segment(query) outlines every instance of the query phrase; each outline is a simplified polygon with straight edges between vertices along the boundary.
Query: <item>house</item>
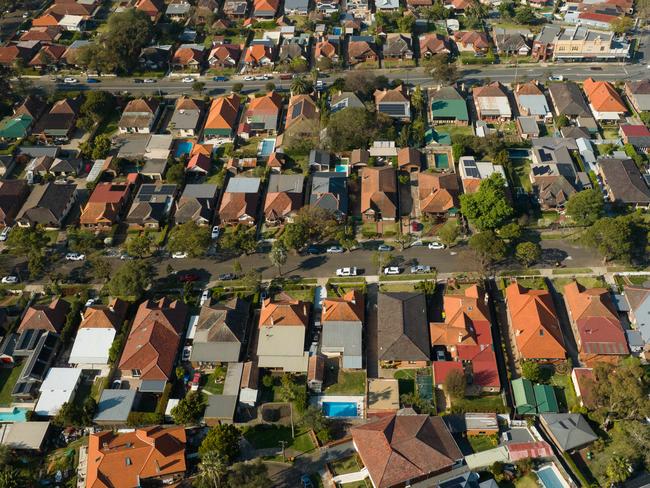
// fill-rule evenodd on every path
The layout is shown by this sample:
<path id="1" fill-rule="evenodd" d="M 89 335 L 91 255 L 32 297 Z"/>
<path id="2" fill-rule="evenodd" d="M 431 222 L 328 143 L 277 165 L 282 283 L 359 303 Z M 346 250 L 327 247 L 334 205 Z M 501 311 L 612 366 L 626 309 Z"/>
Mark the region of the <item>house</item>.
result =
<path id="1" fill-rule="evenodd" d="M 421 171 L 422 163 L 422 153 L 418 149 L 410 147 L 404 147 L 399 150 L 397 157 L 397 166 L 400 171 L 415 172 Z"/>
<path id="2" fill-rule="evenodd" d="M 310 391 L 317 394 L 322 392 L 325 374 L 326 361 L 327 359 L 325 355 L 316 353 L 309 356 L 307 375 L 307 385 Z"/>
<path id="3" fill-rule="evenodd" d="M 118 129 L 120 133 L 137 133 L 150 134 L 157 119 L 160 112 L 160 102 L 152 98 L 141 98 L 130 101 L 126 106 L 118 123 Z"/>
<path id="4" fill-rule="evenodd" d="M 539 416 L 541 425 L 550 438 L 551 441 L 563 452 L 578 450 L 590 444 L 599 438 L 594 432 L 585 418 L 580 413 L 544 413 Z"/>
<path id="5" fill-rule="evenodd" d="M 286 372 L 307 372 L 309 355 L 305 350 L 305 338 L 309 322 L 309 303 L 295 300 L 286 295 L 282 294 L 272 300 L 267 298 L 263 301 L 259 321 L 259 332 L 257 349 L 258 361 L 258 367 L 281 369 Z"/>
<path id="6" fill-rule="evenodd" d="M 556 24 L 546 24 L 534 38 L 532 47 L 531 58 L 535 61 L 546 61 L 552 59 L 556 40 L 561 30 L 560 26 Z"/>
<path id="7" fill-rule="evenodd" d="M 338 39 L 327 37 L 320 39 L 315 45 L 314 54 L 315 61 L 319 66 L 325 60 L 329 60 L 331 65 L 338 64 L 340 60 L 340 43 Z M 324 69 L 328 64 L 323 64 Z"/>
<path id="8" fill-rule="evenodd" d="M 34 187 L 31 193 L 18 213 L 15 220 L 20 227 L 32 227 L 37 225 L 41 225 L 47 228 L 60 228 L 75 202 L 77 197 L 76 184 L 63 184 L 47 183 L 44 185 L 38 185 Z"/>
<path id="9" fill-rule="evenodd" d="M 458 199 L 460 190 L 458 179 L 455 173 L 438 173 L 422 172 L 417 175 L 418 187 L 419 208 L 420 214 L 441 219 L 445 219 L 449 214 L 454 214 L 459 207 L 459 203 Z"/>
<path id="10" fill-rule="evenodd" d="M 179 138 L 194 137 L 198 135 L 199 128 L 198 126 L 201 119 L 203 107 L 203 102 L 186 96 L 181 96 L 176 101 L 173 114 L 167 128 L 174 137 Z"/>
<path id="11" fill-rule="evenodd" d="M 478 118 L 487 121 L 500 121 L 512 119 L 512 111 L 509 100 L 509 97 L 505 87 L 499 82 L 494 82 L 483 86 L 474 87 L 472 91 Z"/>
<path id="12" fill-rule="evenodd" d="M 638 81 L 627 81 L 624 86 L 624 90 L 627 98 L 635 110 L 639 112 L 650 111 L 650 79 Z"/>
<path id="13" fill-rule="evenodd" d="M 62 45 L 50 44 L 42 47 L 29 62 L 28 66 L 36 69 L 45 70 L 54 66 L 57 66 L 67 50 L 67 46 Z"/>
<path id="14" fill-rule="evenodd" d="M 169 4 L 165 12 L 166 16 L 173 22 L 184 22 L 188 16 L 191 10 L 191 6 L 187 1 L 182 0 L 182 1 Z"/>
<path id="15" fill-rule="evenodd" d="M 347 55 L 348 64 L 352 66 L 362 63 L 378 63 L 378 58 L 372 38 L 368 38 L 356 37 L 352 36 L 348 43 L 348 57 Z"/>
<path id="16" fill-rule="evenodd" d="M 274 64 L 276 56 L 276 52 L 273 44 L 269 41 L 262 41 L 251 43 L 245 51 L 244 60 L 245 65 L 250 68 L 254 68 L 267 66 L 271 66 Z"/>
<path id="17" fill-rule="evenodd" d="M 122 183 L 100 182 L 96 186 L 86 204 L 81 211 L 80 224 L 83 227 L 95 230 L 104 231 L 109 231 L 113 225 L 119 222 L 130 199 L 132 187 L 128 182 Z"/>
<path id="18" fill-rule="evenodd" d="M 229 179 L 228 184 L 222 198 L 219 210 L 219 218 L 222 224 L 227 225 L 235 225 L 239 223 L 250 225 L 254 225 L 257 220 L 257 208 L 260 197 L 260 188 L 261 182 L 259 178 L 251 177 L 238 176 Z"/>
<path id="19" fill-rule="evenodd" d="M 599 172 L 603 180 L 610 201 L 617 203 L 639 207 L 646 207 L 650 206 L 650 189 L 645 179 L 632 159 L 603 158 L 598 160 Z"/>
<path id="20" fill-rule="evenodd" d="M 50 421 L 31 421 L 27 422 L 18 422 L 2 424 L 1 438 L 0 443 L 10 449 L 18 452 L 31 451 L 31 453 L 42 453 L 47 440 L 51 438 Z"/>
<path id="21" fill-rule="evenodd" d="M 116 335 L 121 329 L 127 313 L 128 303 L 120 299 L 116 298 L 110 301 L 108 305 L 93 305 L 87 308 L 82 315 L 82 321 L 79 326 L 68 362 L 72 366 L 87 370 L 99 370 L 102 375 L 108 374 L 109 366 L 109 352 Z"/>
<path id="22" fill-rule="evenodd" d="M 176 210 L 174 214 L 174 221 L 178 224 L 193 222 L 200 226 L 206 226 L 211 224 L 216 207 L 218 189 L 215 184 L 187 184 L 176 204 Z"/>
<path id="23" fill-rule="evenodd" d="M 515 89 L 514 94 L 517 105 L 520 115 L 525 116 L 534 117 L 539 120 L 548 118 L 551 113 L 548 102 L 539 84 L 534 79 L 526 83 L 518 84 Z"/>
<path id="24" fill-rule="evenodd" d="M 51 367 L 48 371 L 46 376 L 39 388 L 40 394 L 38 400 L 34 409 L 34 413 L 41 417 L 54 417 L 65 403 L 72 402 L 77 392 L 83 369 L 77 368 Z"/>
<path id="25" fill-rule="evenodd" d="M 642 350 L 647 350 L 650 343 L 650 288 L 643 286 L 624 286 L 624 295 L 628 310 L 628 316 L 635 330 L 639 332 L 644 345 Z"/>
<path id="26" fill-rule="evenodd" d="M 242 117 L 239 130 L 239 135 L 244 134 L 248 136 L 267 134 L 274 135 L 277 131 L 283 104 L 281 96 L 276 92 L 271 92 L 264 96 L 251 99 Z"/>
<path id="27" fill-rule="evenodd" d="M 13 226 L 15 217 L 25 202 L 29 194 L 30 190 L 29 186 L 26 180 L 4 180 L 0 182 L 0 227 Z"/>
<path id="28" fill-rule="evenodd" d="M 412 39 L 410 34 L 398 33 L 387 33 L 382 49 L 383 59 L 388 61 L 393 60 L 397 60 L 401 61 L 408 60 L 412 60 L 414 56 L 412 45 Z"/>
<path id="29" fill-rule="evenodd" d="M 583 84 L 583 89 L 586 95 L 592 112 L 597 121 L 619 121 L 627 112 L 627 107 L 613 85 L 606 81 L 595 81 L 591 78 L 587 78 Z"/>
<path id="30" fill-rule="evenodd" d="M 73 98 L 67 98 L 60 100 L 53 105 L 48 112 L 39 119 L 32 132 L 44 140 L 49 140 L 53 138 L 68 140 L 76 128 L 76 123 L 83 100 L 81 96 Z"/>
<path id="31" fill-rule="evenodd" d="M 241 19 L 245 18 L 248 8 L 248 4 L 247 0 L 226 0 L 223 5 L 223 12 L 225 16 L 229 19 Z"/>
<path id="32" fill-rule="evenodd" d="M 444 321 L 439 323 L 432 322 L 429 326 L 431 345 L 435 350 L 444 350 L 445 356 L 449 354 L 453 361 L 462 365 L 460 371 L 467 375 L 467 385 L 474 385 L 484 391 L 498 391 L 500 387 L 499 373 L 492 336 L 490 314 L 487 305 L 489 296 L 477 285 L 472 285 L 464 290 L 464 294 L 445 294 L 443 301 L 443 315 Z M 437 371 L 438 360 L 432 365 Z M 440 384 L 437 378 L 435 384 Z"/>
<path id="33" fill-rule="evenodd" d="M 170 69 L 170 64 L 172 53 L 172 45 L 154 45 L 152 46 L 148 46 L 143 48 L 139 56 L 138 61 L 141 68 L 147 70 L 164 70 L 166 71 Z"/>
<path id="34" fill-rule="evenodd" d="M 253 0 L 253 8 L 252 17 L 257 18 L 264 18 L 271 19 L 275 17 L 279 7 L 279 0 Z"/>
<path id="35" fill-rule="evenodd" d="M 561 83 L 554 83 L 550 84 L 548 90 L 554 108 L 555 116 L 564 115 L 572 119 L 579 117 L 587 117 L 591 116 L 591 112 L 577 84 L 573 82 L 568 81 Z"/>
<path id="36" fill-rule="evenodd" d="M 263 209 L 265 221 L 267 225 L 278 225 L 288 221 L 292 221 L 296 213 L 302 208 L 304 200 L 303 188 L 305 179 L 303 175 L 273 174 L 270 177 Z"/>
<path id="37" fill-rule="evenodd" d="M 237 395 L 227 395 L 218 394 L 209 396 L 202 420 L 202 423 L 208 426 L 213 426 L 223 424 L 231 424 L 234 422 L 234 418 L 237 405 Z"/>
<path id="38" fill-rule="evenodd" d="M 519 357 L 525 360 L 534 360 L 544 362 L 552 362 L 564 360 L 566 356 L 566 351 L 557 313 L 551 295 L 548 290 L 536 290 L 524 288 L 515 281 L 506 288 L 506 299 L 509 322 L 515 336 L 516 348 Z"/>
<path id="39" fill-rule="evenodd" d="M 241 102 L 238 94 L 232 94 L 214 99 L 211 104 L 203 130 L 203 137 L 205 141 L 229 142 L 233 140 L 238 120 Z"/>
<path id="40" fill-rule="evenodd" d="M 538 119 L 533 116 L 520 116 L 516 118 L 515 123 L 517 131 L 520 137 L 525 140 L 527 139 L 539 137 L 540 133 L 540 129 L 538 123 Z"/>
<path id="41" fill-rule="evenodd" d="M 39 41 L 42 43 L 55 43 L 61 38 L 63 30 L 59 25 L 54 25 L 52 26 L 40 26 L 32 27 L 20 36 L 20 41 Z"/>
<path id="42" fill-rule="evenodd" d="M 621 124 L 619 127 L 619 134 L 625 144 L 631 144 L 637 151 L 646 152 L 646 153 L 650 152 L 650 129 L 644 125 L 640 124 Z"/>
<path id="43" fill-rule="evenodd" d="M 307 15 L 309 11 L 309 0 L 285 0 L 284 5 L 284 10 L 285 14 L 290 15 Z"/>
<path id="44" fill-rule="evenodd" d="M 397 191 L 396 176 L 394 168 L 386 166 L 384 167 L 365 167 L 360 170 L 361 180 L 361 213 L 364 221 L 394 221 L 397 217 Z"/>
<path id="45" fill-rule="evenodd" d="M 537 406 L 532 382 L 530 380 L 523 378 L 518 378 L 511 381 L 512 390 L 515 410 L 517 414 L 521 415 L 526 414 L 535 414 Z"/>
<path id="46" fill-rule="evenodd" d="M 364 108 L 364 104 L 354 92 L 342 92 L 340 91 L 335 94 L 331 96 L 330 103 L 330 113 L 335 113 L 346 108 Z"/>
<path id="47" fill-rule="evenodd" d="M 203 67 L 206 52 L 204 46 L 201 44 L 181 44 L 177 49 L 172 57 L 171 62 L 172 69 L 177 70 L 196 73 L 201 71 Z"/>
<path id="48" fill-rule="evenodd" d="M 236 67 L 241 57 L 242 49 L 240 45 L 232 44 L 218 44 L 212 48 L 208 56 L 208 64 L 211 69 Z"/>
<path id="49" fill-rule="evenodd" d="M 280 48 L 278 58 L 278 62 L 286 66 L 291 66 L 291 63 L 300 60 L 307 62 L 307 54 L 305 50 L 305 46 L 297 38 L 285 39 Z"/>
<path id="50" fill-rule="evenodd" d="M 481 31 L 456 31 L 453 36 L 458 49 L 461 52 L 470 52 L 476 54 L 487 54 L 489 47 L 489 41 L 487 35 Z"/>
<path id="51" fill-rule="evenodd" d="M 158 229 L 170 216 L 177 190 L 176 184 L 151 184 L 147 183 L 141 185 L 134 199 L 126 218 L 126 221 L 131 228 L 148 229 Z"/>
<path id="52" fill-rule="evenodd" d="M 573 332 L 578 348 L 580 361 L 588 366 L 592 366 L 599 362 L 616 362 L 630 353 L 626 337 L 608 289 L 604 288 L 592 288 L 586 289 L 576 281 L 572 282 L 564 286 L 564 298 Z"/>
<path id="53" fill-rule="evenodd" d="M 507 180 L 503 166 L 495 164 L 491 162 L 476 162 L 473 156 L 462 156 L 459 160 L 458 165 L 459 173 L 464 193 L 475 193 L 479 189 L 481 181 L 489 178 L 495 173 L 499 173 L 502 177 L 507 187 Z"/>
<path id="54" fill-rule="evenodd" d="M 332 212 L 340 219 L 346 217 L 348 210 L 348 202 L 347 179 L 345 174 L 337 172 L 316 172 L 312 174 L 310 198 L 309 203 L 312 206 L 321 208 Z"/>
<path id="55" fill-rule="evenodd" d="M 469 124 L 469 116 L 465 99 L 454 86 L 442 86 L 436 89 L 430 90 L 429 94 L 430 106 L 430 118 L 432 124 L 452 124 L 465 126 Z"/>
<path id="56" fill-rule="evenodd" d="M 175 365 L 181 335 L 184 329 L 188 314 L 188 307 L 181 301 L 164 298 L 157 301 L 147 299 L 139 306 L 121 356 L 118 366 L 122 378 L 127 378 L 131 387 L 139 384 L 138 389 L 143 392 L 162 393 Z"/>
<path id="57" fill-rule="evenodd" d="M 367 471 L 373 486 L 379 488 L 401 487 L 420 482 L 449 471 L 461 465 L 463 456 L 455 441 L 441 417 L 415 414 L 411 411 L 402 410 L 394 414 L 381 417 L 376 420 L 352 428 L 352 442 Z"/>
<path id="58" fill-rule="evenodd" d="M 186 168 L 186 172 L 190 172 L 196 174 L 207 175 L 211 172 L 212 168 L 212 161 L 211 156 L 206 155 L 202 152 L 198 152 L 193 155 L 189 158 Z"/>
<path id="59" fill-rule="evenodd" d="M 138 0 L 135 6 L 136 10 L 142 11 L 150 18 L 151 22 L 155 24 L 162 16 L 165 9 L 164 4 L 161 0 Z"/>
<path id="60" fill-rule="evenodd" d="M 376 0 L 375 3 L 376 10 L 379 12 L 393 12 L 398 10 L 400 6 L 398 0 Z"/>
<path id="61" fill-rule="evenodd" d="M 378 297 L 377 307 L 378 321 L 378 358 L 380 362 L 409 368 L 425 366 L 430 359 L 430 344 L 427 317 L 426 301 L 423 293 L 409 293 L 405 292 L 387 293 L 381 292 Z"/>
<path id="62" fill-rule="evenodd" d="M 184 478 L 186 473 L 185 448 L 186 442 L 186 434 L 184 426 L 174 426 L 170 427 L 152 426 L 153 427 L 139 428 L 128 432 L 104 431 L 89 435 L 86 481 L 86 488 L 101 488 L 105 486 L 137 486 L 141 484 L 155 484 L 170 485 Z"/>
<path id="63" fill-rule="evenodd" d="M 630 57 L 631 44 L 623 37 L 618 37 L 612 32 L 607 32 L 600 30 L 593 30 L 583 26 L 562 28 L 555 38 L 553 52 L 553 61 L 589 61 L 593 62 L 602 61 L 625 61 Z"/>
<path id="64" fill-rule="evenodd" d="M 405 120 L 410 120 L 411 115 L 410 98 L 404 85 L 399 86 L 392 89 L 375 90 L 374 94 L 375 104 L 377 111 L 396 119 Z"/>
<path id="65" fill-rule="evenodd" d="M 29 115 L 13 115 L 4 119 L 0 123 L 0 139 L 7 140 L 12 140 L 21 139 L 29 135 L 32 126 L 35 120 Z"/>
<path id="66" fill-rule="evenodd" d="M 357 290 L 351 290 L 340 298 L 327 298 L 323 300 L 321 319 L 322 334 L 321 345 L 321 352 L 329 357 L 341 357 L 341 367 L 345 369 L 361 369 L 363 360 L 362 336 L 365 306 L 363 294 Z"/>
<path id="67" fill-rule="evenodd" d="M 47 175 L 62 176 L 76 176 L 80 168 L 80 161 L 76 159 L 64 159 L 52 157 L 52 156 L 45 155 L 32 159 L 25 168 L 27 174 L 32 176 L 37 175 L 44 177 Z"/>
<path id="68" fill-rule="evenodd" d="M 39 386 L 43 381 L 48 370 L 52 364 L 59 349 L 60 344 L 59 337 L 56 333 L 39 329 L 30 329 L 21 333 L 15 344 L 15 350 L 6 352 L 11 357 L 12 355 L 25 357 L 25 363 L 11 392 L 12 401 L 25 402 L 33 402 L 38 395 Z"/>
<path id="69" fill-rule="evenodd" d="M 493 40 L 498 53 L 510 56 L 528 56 L 531 52 L 531 47 L 527 36 L 518 29 L 513 30 L 496 27 L 493 30 Z M 526 34 L 530 34 L 529 30 Z"/>
<path id="70" fill-rule="evenodd" d="M 0 47 L 0 65 L 11 67 L 21 63 L 26 65 L 33 57 L 40 48 L 40 41 L 21 41 L 14 44 L 10 44 Z"/>
<path id="71" fill-rule="evenodd" d="M 65 324 L 66 318 L 70 310 L 70 306 L 68 302 L 59 298 L 55 298 L 47 305 L 31 305 L 24 314 L 17 330 L 17 334 L 21 334 L 25 331 L 30 330 L 41 330 L 58 334 L 63 328 Z"/>
<path id="72" fill-rule="evenodd" d="M 292 140 L 308 139 L 318 137 L 320 125 L 320 112 L 313 98 L 309 94 L 292 95 L 289 101 L 285 122 L 285 126 L 282 138 L 283 143 L 287 143 Z"/>
<path id="73" fill-rule="evenodd" d="M 250 303 L 240 298 L 233 298 L 226 302 L 214 304 L 206 303 L 200 309 L 190 356 L 190 361 L 194 368 L 211 370 L 219 363 L 238 362 L 240 357 L 242 346 L 246 341 L 250 311 Z"/>
<path id="74" fill-rule="evenodd" d="M 436 33 L 426 33 L 428 34 L 423 34 L 419 37 L 420 57 L 422 59 L 429 59 L 438 54 L 442 54 L 444 56 L 448 56 L 451 52 L 448 38 Z"/>
<path id="75" fill-rule="evenodd" d="M 140 170 L 138 174 L 151 180 L 155 180 L 162 181 L 165 174 L 168 163 L 172 154 L 173 136 L 170 134 L 155 134 L 149 135 L 143 134 L 146 142 L 143 155 L 144 165 Z"/>

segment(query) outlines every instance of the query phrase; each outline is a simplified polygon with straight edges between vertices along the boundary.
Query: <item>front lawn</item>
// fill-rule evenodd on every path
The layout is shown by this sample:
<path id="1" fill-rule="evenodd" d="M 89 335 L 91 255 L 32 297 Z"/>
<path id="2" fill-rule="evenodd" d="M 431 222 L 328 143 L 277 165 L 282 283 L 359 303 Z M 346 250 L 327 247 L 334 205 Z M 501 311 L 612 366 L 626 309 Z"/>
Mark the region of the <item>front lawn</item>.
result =
<path id="1" fill-rule="evenodd" d="M 336 476 L 351 473 L 355 473 L 360 471 L 361 467 L 358 462 L 356 455 L 354 455 L 347 458 L 344 458 L 335 462 L 330 463 L 329 465 L 335 477 Z"/>
<path id="2" fill-rule="evenodd" d="M 472 448 L 475 454 L 477 453 L 491 449 L 498 445 L 498 437 L 495 435 L 487 436 L 489 435 L 480 435 L 476 436 L 467 436 L 468 441 Z"/>
<path id="3" fill-rule="evenodd" d="M 4 368 L 0 369 L 0 385 L 2 385 L 0 389 L 0 406 L 7 406 L 11 404 L 13 400 L 11 393 L 22 372 L 24 365 L 23 363 L 16 363 L 13 368 Z"/>
<path id="4" fill-rule="evenodd" d="M 364 395 L 366 386 L 366 375 L 365 371 L 352 371 L 338 370 L 338 375 L 336 370 L 333 371 L 328 369 L 326 372 L 326 376 L 337 374 L 335 382 L 326 388 L 323 393 L 326 395 Z"/>
<path id="5" fill-rule="evenodd" d="M 575 282 L 576 281 L 581 285 L 586 288 L 606 288 L 607 286 L 604 280 L 599 276 L 591 277 L 593 276 L 582 276 L 578 277 L 575 277 Z M 564 287 L 574 281 L 574 278 L 553 278 L 552 280 L 555 288 L 558 292 L 563 293 L 564 291 Z"/>
<path id="6" fill-rule="evenodd" d="M 286 426 L 268 425 L 264 425 L 260 424 L 245 431 L 244 436 L 253 446 L 256 449 L 276 448 L 281 449 L 280 440 L 287 443 L 285 447 L 288 449 L 293 449 L 300 452 L 309 452 L 316 448 L 311 438 L 305 430 L 297 430 L 295 439 L 291 437 L 291 428 Z"/>

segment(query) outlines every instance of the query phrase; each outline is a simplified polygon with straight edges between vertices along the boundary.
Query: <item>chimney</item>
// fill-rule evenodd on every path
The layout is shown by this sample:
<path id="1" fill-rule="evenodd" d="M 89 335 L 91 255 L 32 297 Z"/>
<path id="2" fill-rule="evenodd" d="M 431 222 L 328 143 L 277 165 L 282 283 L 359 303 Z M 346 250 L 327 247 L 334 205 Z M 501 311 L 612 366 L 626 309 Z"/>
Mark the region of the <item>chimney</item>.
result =
<path id="1" fill-rule="evenodd" d="M 459 332 L 458 335 L 458 343 L 461 343 L 463 338 L 463 334 Z"/>

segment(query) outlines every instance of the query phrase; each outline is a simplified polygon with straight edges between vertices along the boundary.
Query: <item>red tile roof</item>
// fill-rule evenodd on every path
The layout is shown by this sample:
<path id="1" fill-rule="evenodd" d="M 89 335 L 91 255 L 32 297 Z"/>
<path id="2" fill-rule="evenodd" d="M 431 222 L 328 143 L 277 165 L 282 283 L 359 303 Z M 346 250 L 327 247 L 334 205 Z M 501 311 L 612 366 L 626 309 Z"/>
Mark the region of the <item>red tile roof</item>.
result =
<path id="1" fill-rule="evenodd" d="M 451 371 L 457 371 L 464 375 L 463 366 L 461 362 L 455 361 L 435 361 L 432 363 L 433 379 L 435 385 L 442 385 Z"/>
<path id="2" fill-rule="evenodd" d="M 644 125 L 637 124 L 633 125 L 629 124 L 621 124 L 620 127 L 621 132 L 627 137 L 650 137 L 650 130 Z"/>

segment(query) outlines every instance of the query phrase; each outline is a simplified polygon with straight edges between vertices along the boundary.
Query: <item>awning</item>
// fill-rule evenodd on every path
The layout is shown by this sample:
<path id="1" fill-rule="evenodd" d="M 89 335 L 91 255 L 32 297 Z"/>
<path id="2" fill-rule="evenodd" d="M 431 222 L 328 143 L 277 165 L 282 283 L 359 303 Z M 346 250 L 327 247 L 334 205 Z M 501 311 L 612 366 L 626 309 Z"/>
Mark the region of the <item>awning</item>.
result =
<path id="1" fill-rule="evenodd" d="M 145 393 L 162 393 L 166 385 L 167 381 L 163 380 L 143 380 L 140 386 L 139 391 Z"/>

